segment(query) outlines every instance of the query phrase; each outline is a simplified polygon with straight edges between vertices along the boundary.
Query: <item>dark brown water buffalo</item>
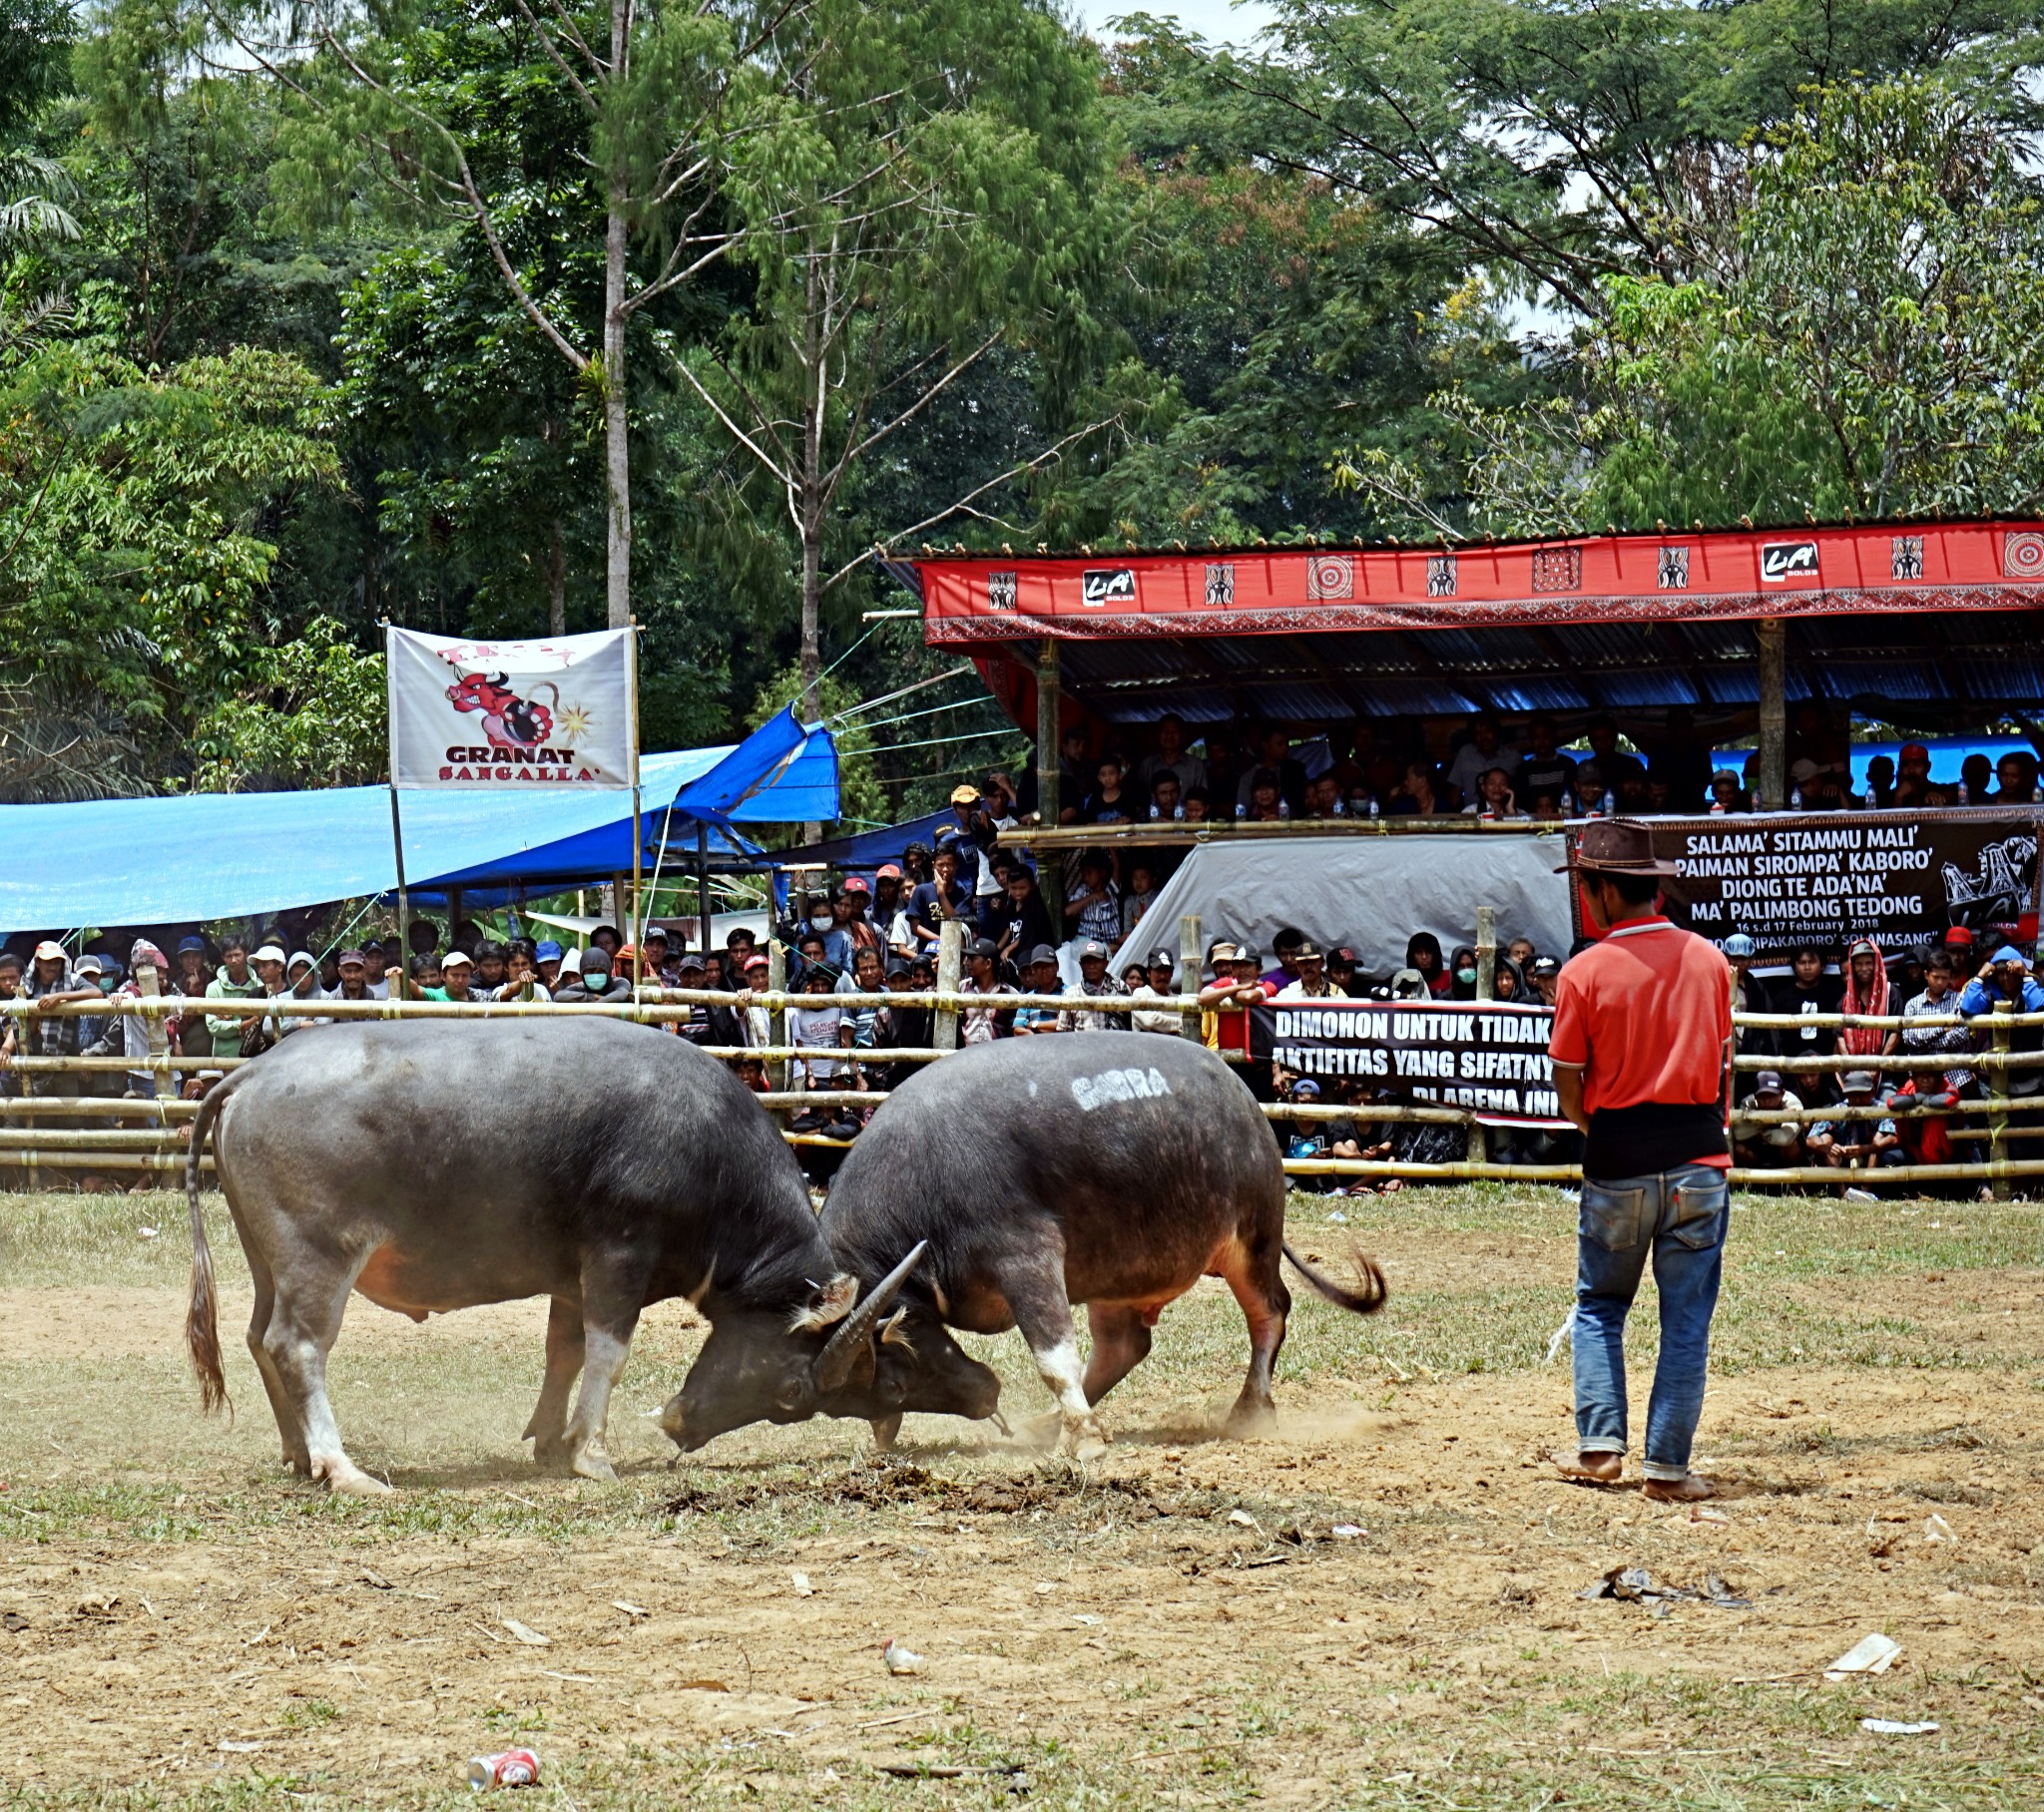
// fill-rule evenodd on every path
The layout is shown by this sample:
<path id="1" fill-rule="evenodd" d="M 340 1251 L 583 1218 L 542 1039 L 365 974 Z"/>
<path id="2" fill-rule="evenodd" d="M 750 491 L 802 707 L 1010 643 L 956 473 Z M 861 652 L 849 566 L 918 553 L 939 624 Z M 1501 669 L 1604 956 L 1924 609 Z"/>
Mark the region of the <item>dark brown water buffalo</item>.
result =
<path id="1" fill-rule="evenodd" d="M 199 1160 L 208 1135 L 256 1288 L 248 1341 L 275 1415 L 288 1464 L 339 1492 L 385 1491 L 346 1457 L 328 1400 L 324 1370 L 350 1291 L 411 1317 L 539 1294 L 550 1295 L 544 1386 L 527 1431 L 537 1459 L 595 1479 L 615 1476 L 603 1445 L 608 1409 L 641 1310 L 659 1300 L 686 1296 L 712 1323 L 712 1333 L 661 1424 L 684 1447 L 753 1421 L 798 1422 L 874 1376 L 877 1320 L 918 1255 L 911 1252 L 862 1301 L 819 1233 L 798 1168 L 771 1122 L 732 1074 L 686 1041 L 618 1021 L 554 1019 L 484 1023 L 338 1024 L 299 1031 L 209 1096 L 194 1126 L 187 1175 L 195 1256 L 187 1338 L 207 1409 L 225 1402 L 213 1268 L 200 1201 Z"/>
<path id="2" fill-rule="evenodd" d="M 1364 1259 L 1362 1288 L 1346 1290 L 1315 1273 L 1283 1244 L 1284 1180 L 1272 1132 L 1249 1092 L 1217 1056 L 1186 1040 L 1133 1033 L 1093 1033 L 993 1042 L 928 1067 L 895 1093 L 857 1139 L 832 1185 L 821 1220 L 838 1263 L 859 1278 L 880 1278 L 906 1247 L 928 1244 L 879 1345 L 871 1386 L 838 1393 L 830 1412 L 867 1415 L 884 1443 L 907 1410 L 985 1417 L 996 1410 L 998 1380 L 952 1341 L 946 1326 L 989 1335 L 1018 1326 L 1059 1406 L 1065 1438 L 1084 1453 L 1103 1440 L 1093 1407 L 1147 1355 L 1160 1312 L 1204 1275 L 1221 1276 L 1246 1312 L 1251 1338 L 1250 1372 L 1227 1426 L 1241 1433 L 1273 1414 L 1272 1379 L 1291 1303 L 1279 1267 L 1286 1257 L 1319 1294 L 1356 1314 L 1376 1311 L 1386 1298 L 1381 1271 Z M 1069 1305 L 1086 1303 L 1094 1346 L 1082 1371 Z"/>

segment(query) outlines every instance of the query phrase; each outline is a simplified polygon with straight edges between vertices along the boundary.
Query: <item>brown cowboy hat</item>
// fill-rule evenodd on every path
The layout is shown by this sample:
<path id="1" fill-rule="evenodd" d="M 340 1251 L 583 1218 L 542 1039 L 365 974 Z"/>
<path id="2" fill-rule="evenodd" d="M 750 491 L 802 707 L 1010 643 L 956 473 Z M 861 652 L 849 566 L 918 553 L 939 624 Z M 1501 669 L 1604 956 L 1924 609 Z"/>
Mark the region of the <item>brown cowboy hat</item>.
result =
<path id="1" fill-rule="evenodd" d="M 1678 873 L 1677 863 L 1654 858 L 1650 827 L 1637 821 L 1618 818 L 1594 820 L 1584 826 L 1577 845 L 1573 866 L 1584 872 L 1602 872 L 1671 877 Z M 1564 864 L 1553 871 L 1566 874 L 1571 864 Z"/>

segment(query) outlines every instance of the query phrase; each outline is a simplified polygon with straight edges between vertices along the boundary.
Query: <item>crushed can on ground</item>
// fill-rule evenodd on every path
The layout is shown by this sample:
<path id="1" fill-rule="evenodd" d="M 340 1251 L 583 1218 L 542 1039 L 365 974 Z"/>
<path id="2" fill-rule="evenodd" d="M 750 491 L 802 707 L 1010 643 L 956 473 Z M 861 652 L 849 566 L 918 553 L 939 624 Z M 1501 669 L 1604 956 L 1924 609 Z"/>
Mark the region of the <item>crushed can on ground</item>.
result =
<path id="1" fill-rule="evenodd" d="M 528 1748 L 515 1748 L 498 1754 L 475 1758 L 469 1763 L 467 1779 L 471 1789 L 478 1790 L 500 1786 L 509 1787 L 538 1785 L 540 1775 L 540 1762 L 535 1750 Z"/>

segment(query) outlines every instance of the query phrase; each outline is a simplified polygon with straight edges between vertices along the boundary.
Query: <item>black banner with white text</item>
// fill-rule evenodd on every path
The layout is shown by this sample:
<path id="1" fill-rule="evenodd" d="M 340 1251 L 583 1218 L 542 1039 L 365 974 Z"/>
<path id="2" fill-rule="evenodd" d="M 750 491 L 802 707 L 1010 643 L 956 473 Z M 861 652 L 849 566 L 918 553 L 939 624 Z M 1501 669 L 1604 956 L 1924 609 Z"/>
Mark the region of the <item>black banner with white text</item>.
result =
<path id="1" fill-rule="evenodd" d="M 1484 1003 L 1358 1001 L 1338 999 L 1276 1003 L 1251 1009 L 1252 1055 L 1321 1084 L 1323 1104 L 1341 1100 L 1339 1084 L 1356 1077 L 1371 1085 L 1379 1100 L 1466 1108 L 1480 1121 L 1560 1127 L 1548 1049 L 1553 1014 L 1546 1008 Z"/>
<path id="2" fill-rule="evenodd" d="M 1676 861 L 1681 872 L 1663 884 L 1663 906 L 1672 920 L 1720 943 L 1736 931 L 1753 937 L 1761 964 L 1782 963 L 1798 943 L 1835 950 L 1857 937 L 1873 938 L 1884 950 L 1942 940 L 1947 927 L 1967 926 L 1979 948 L 2037 936 L 2040 811 L 1981 809 L 1771 814 L 1649 820 L 1656 857 Z"/>

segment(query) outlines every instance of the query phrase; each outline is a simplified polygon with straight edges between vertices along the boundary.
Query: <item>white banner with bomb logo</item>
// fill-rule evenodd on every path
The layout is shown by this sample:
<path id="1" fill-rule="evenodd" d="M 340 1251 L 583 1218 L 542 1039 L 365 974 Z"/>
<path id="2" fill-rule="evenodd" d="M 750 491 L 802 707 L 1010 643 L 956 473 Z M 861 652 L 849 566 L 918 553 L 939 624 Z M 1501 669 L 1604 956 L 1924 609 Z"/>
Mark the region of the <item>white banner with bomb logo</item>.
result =
<path id="1" fill-rule="evenodd" d="M 518 789 L 531 786 L 629 789 L 635 781 L 632 632 L 618 631 L 526 641 L 473 641 L 437 637 L 392 627 L 387 638 L 391 780 L 398 787 Z"/>

